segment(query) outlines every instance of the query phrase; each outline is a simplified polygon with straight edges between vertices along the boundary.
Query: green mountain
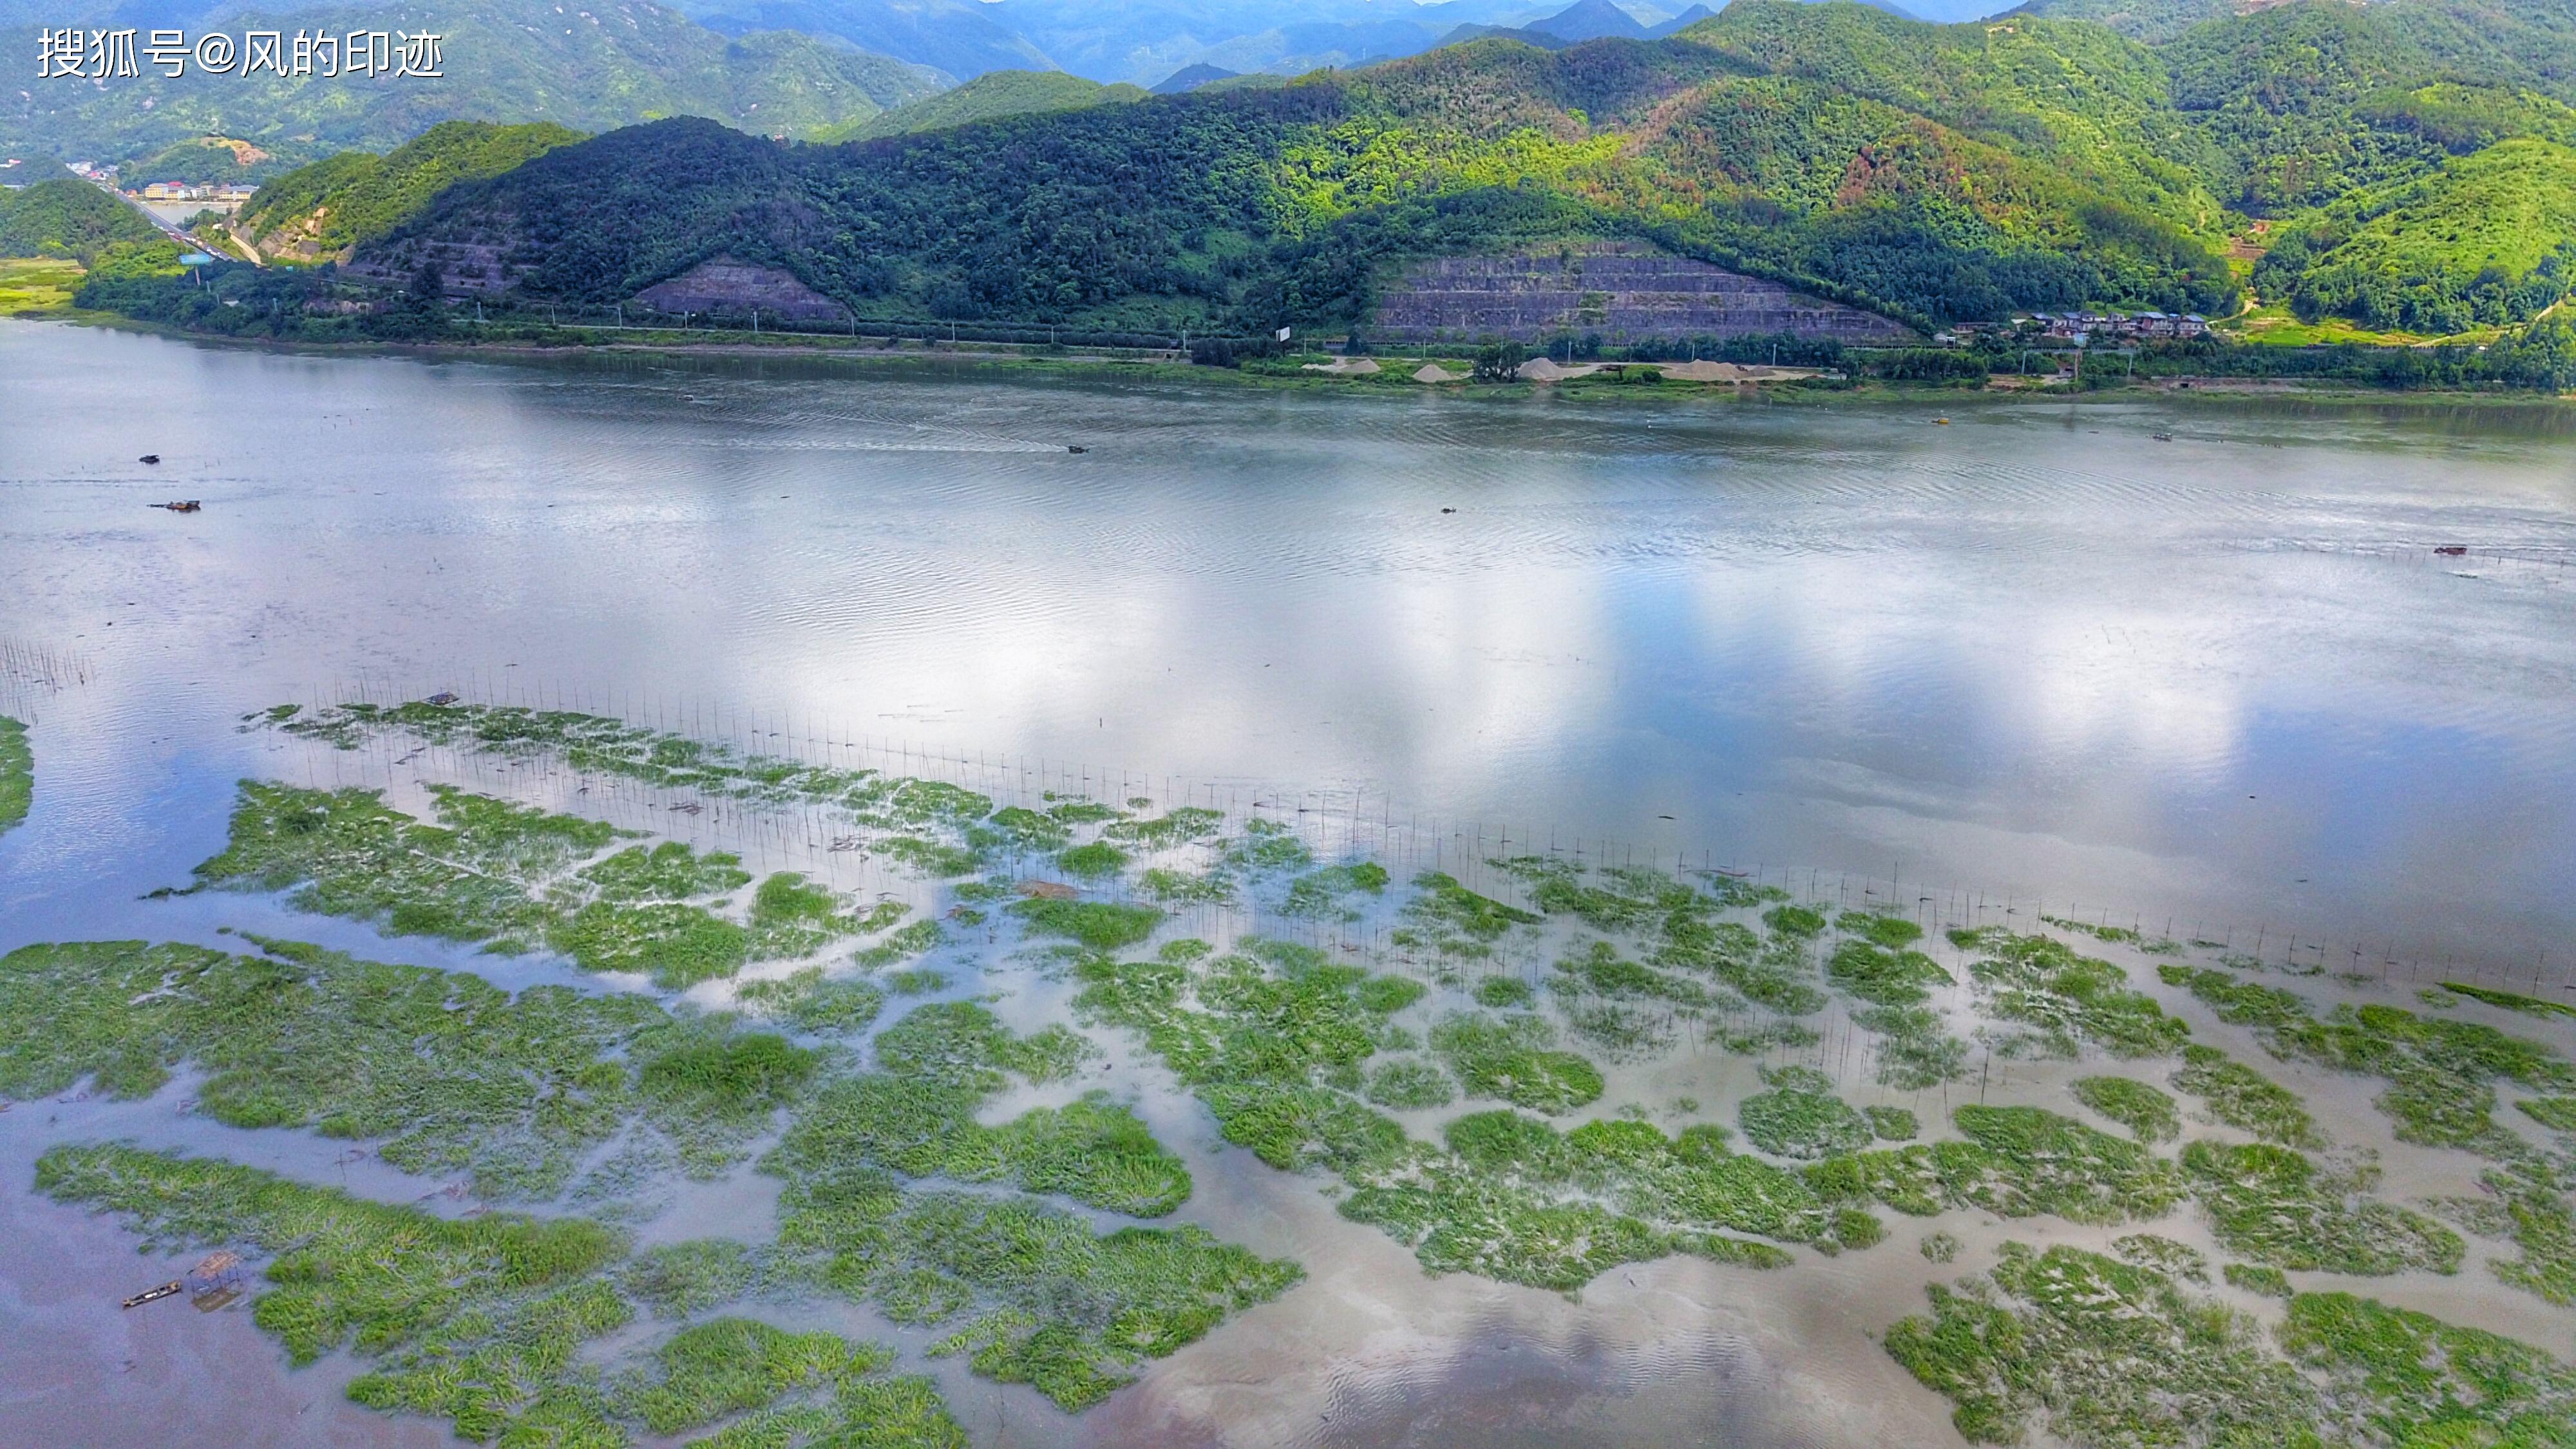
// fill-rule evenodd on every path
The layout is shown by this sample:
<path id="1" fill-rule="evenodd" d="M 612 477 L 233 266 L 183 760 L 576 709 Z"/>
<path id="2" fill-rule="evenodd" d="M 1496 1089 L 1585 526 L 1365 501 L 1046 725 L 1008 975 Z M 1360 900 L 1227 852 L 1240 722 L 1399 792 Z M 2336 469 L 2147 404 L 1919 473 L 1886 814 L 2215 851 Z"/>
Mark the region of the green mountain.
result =
<path id="1" fill-rule="evenodd" d="M 2563 298 L 2576 278 L 2576 150 L 2551 140 L 2518 137 L 2455 160 L 2428 175 L 2370 188 L 2335 203 L 2278 241 L 2257 269 L 2256 282 L 2267 294 L 2283 297 L 2303 319 L 2340 314 L 2373 327 L 2442 335 L 2528 320 Z"/>
<path id="2" fill-rule="evenodd" d="M 502 174 L 547 151 L 583 139 L 581 134 L 550 123 L 503 127 L 481 122 L 445 121 L 381 158 L 367 152 L 346 152 L 286 174 L 264 185 L 232 220 L 230 231 L 270 259 L 315 260 L 344 257 L 351 246 L 387 233 L 450 184 Z"/>
<path id="3" fill-rule="evenodd" d="M 71 257 L 87 263 L 104 248 L 117 243 L 150 243 L 158 240 L 161 234 L 129 205 L 84 180 L 69 177 L 38 182 L 13 191 L 0 191 L 0 257 Z"/>
<path id="4" fill-rule="evenodd" d="M 427 293 L 432 283 L 543 302 L 623 303 L 712 261 L 737 285 L 774 289 L 806 314 L 1007 320 L 1093 327 L 1366 328 L 1389 285 L 1419 258 L 1613 240 L 1697 258 L 1922 326 L 2076 307 L 2227 313 L 2243 291 L 2224 251 L 2273 244 L 2251 273 L 2262 299 L 2427 333 L 2521 321 L 2566 292 L 2566 157 L 2576 137 L 2576 0 L 2302 0 L 2204 18 L 2149 42 L 2096 21 L 2023 11 L 1982 23 L 1934 26 L 1850 2 L 1742 1 L 1664 40 L 1603 39 L 1548 50 L 1494 36 L 1355 71 L 1119 103 L 1067 76 L 1007 75 L 843 128 L 841 144 L 781 144 L 709 122 L 676 120 L 609 133 L 446 190 L 354 251 L 350 270 Z M 723 304 L 703 277 L 677 289 L 696 311 Z"/>
<path id="5" fill-rule="evenodd" d="M 2020 36 L 1922 25 L 1857 5 L 1741 0 L 1721 16 L 1665 42 L 1597 41 L 1552 52 L 1491 38 L 1352 73 L 1324 73 L 1283 88 L 1174 96 L 832 146 L 781 147 L 709 126 L 673 122 L 563 148 L 503 177 L 453 190 L 358 261 L 384 275 L 489 263 L 494 237 L 510 285 L 529 298 L 616 301 L 718 255 L 775 266 L 860 313 L 1080 321 L 1223 318 L 1245 327 L 1364 325 L 1388 272 L 1408 256 L 1560 237 L 1631 237 L 1923 321 L 2087 304 L 2211 311 L 2234 289 L 2215 251 L 2223 216 L 2192 170 L 2156 156 L 2157 129 L 2181 124 L 2156 98 L 2149 57 L 2100 27 L 2031 22 Z M 2049 82 L 2097 65 L 2126 67 L 2138 79 L 2066 99 Z"/>
<path id="6" fill-rule="evenodd" d="M 813 139 L 824 141 L 865 139 L 947 128 L 1013 116 L 1076 110 L 1097 105 L 1144 100 L 1149 92 L 1130 84 L 1105 85 L 1058 71 L 1003 70 L 985 73 L 952 89 L 817 134 Z"/>
<path id="7" fill-rule="evenodd" d="M 0 151 L 40 151 L 102 162 L 133 162 L 203 136 L 246 143 L 285 168 L 346 149 L 389 150 L 441 121 L 546 122 L 592 132 L 660 117 L 699 114 L 760 134 L 801 136 L 860 120 L 942 88 L 937 73 L 806 36 L 773 32 L 724 37 L 648 0 L 559 7 L 550 0 L 424 0 L 420 3 L 227 14 L 214 25 L 236 36 L 253 29 L 431 31 L 444 35 L 445 79 L 204 75 L 192 65 L 186 77 L 170 81 L 147 64 L 138 78 L 98 82 L 27 79 L 0 92 Z M 0 52 L 36 55 L 36 30 L 0 31 Z"/>

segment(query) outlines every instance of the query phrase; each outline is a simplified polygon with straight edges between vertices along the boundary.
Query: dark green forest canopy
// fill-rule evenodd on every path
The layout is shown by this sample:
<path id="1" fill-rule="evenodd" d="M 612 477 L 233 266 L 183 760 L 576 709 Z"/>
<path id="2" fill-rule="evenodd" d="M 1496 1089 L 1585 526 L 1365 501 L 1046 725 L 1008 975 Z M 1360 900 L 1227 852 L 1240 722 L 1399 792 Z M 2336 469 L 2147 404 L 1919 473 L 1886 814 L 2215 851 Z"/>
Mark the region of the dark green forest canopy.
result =
<path id="1" fill-rule="evenodd" d="M 2563 297 L 2576 269 L 2559 251 L 2444 219 L 2500 207 L 2545 229 L 2576 210 L 2576 0 L 2498 6 L 2489 0 L 2301 0 L 2242 15 L 2079 5 L 1965 25 L 1929 25 L 1849 1 L 1742 0 L 1663 41 L 1601 40 L 1549 52 L 1499 36 L 1292 84 L 998 114 L 1049 88 L 1040 77 L 1011 76 L 930 129 L 839 144 L 779 143 L 685 117 L 611 133 L 442 192 L 356 256 L 357 273 L 420 292 L 424 277 L 547 303 L 618 303 L 716 257 L 782 269 L 857 317 L 1062 323 L 1098 329 L 1365 330 L 1381 293 L 1413 258 L 1607 241 L 1648 244 L 1925 326 L 2076 307 L 2224 314 L 2244 295 L 2230 245 L 2279 246 L 2252 278 L 2263 300 L 2431 334 L 2524 323 Z"/>

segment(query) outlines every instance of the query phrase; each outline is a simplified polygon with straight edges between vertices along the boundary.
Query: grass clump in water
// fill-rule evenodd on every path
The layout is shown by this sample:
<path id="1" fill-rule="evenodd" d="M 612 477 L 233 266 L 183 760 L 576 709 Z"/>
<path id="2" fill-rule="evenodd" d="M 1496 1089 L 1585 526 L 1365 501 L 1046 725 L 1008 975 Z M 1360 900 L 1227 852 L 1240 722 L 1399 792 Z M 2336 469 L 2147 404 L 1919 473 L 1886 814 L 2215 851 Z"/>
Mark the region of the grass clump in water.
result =
<path id="1" fill-rule="evenodd" d="M 2171 1079 L 2176 1089 L 2202 1098 L 2212 1118 L 2281 1146 L 2315 1149 L 2327 1145 L 2298 1096 L 2214 1048 L 2192 1044 L 2184 1049 L 2185 1064 Z"/>
<path id="2" fill-rule="evenodd" d="M 2051 1214 L 2077 1222 L 2104 1224 L 2160 1217 L 2183 1196 L 2183 1182 L 2171 1164 L 2132 1141 L 2105 1134 L 2074 1120 L 2036 1107 L 1968 1105 L 1954 1111 L 1954 1122 L 1969 1141 L 1936 1143 L 1931 1151 L 1951 1191 L 1958 1197 L 2010 1217 Z"/>
<path id="3" fill-rule="evenodd" d="M 1493 945 L 1514 928 L 1539 925 L 1541 916 L 1474 892 L 1446 873 L 1424 870 L 1413 880 L 1416 894 L 1403 910 L 1405 924 L 1391 936 L 1399 947 L 1429 949 L 1446 956 L 1478 960 L 1490 955 Z"/>
<path id="4" fill-rule="evenodd" d="M 2531 1097 L 2520 1101 L 2515 1105 L 2530 1119 L 2555 1132 L 2576 1133 L 2576 1096 Z"/>
<path id="5" fill-rule="evenodd" d="M 1875 1050 L 1877 1080 L 1883 1085 L 1903 1091 L 1922 1091 L 1966 1076 L 1968 1044 L 1943 1030 L 1941 1014 L 1926 1006 L 1868 1006 L 1852 1012 L 1853 1023 L 1880 1035 Z"/>
<path id="6" fill-rule="evenodd" d="M 576 1218 L 544 1221 L 509 1215 L 450 1221 L 225 1163 L 110 1145 L 53 1148 L 38 1162 L 36 1189 L 50 1197 L 118 1214 L 154 1248 L 230 1247 L 268 1260 L 252 1321 L 282 1342 L 297 1366 L 349 1346 L 370 1366 L 347 1390 L 362 1405 L 441 1415 L 472 1439 L 559 1425 L 614 1443 L 604 1407 L 575 1374 L 579 1346 L 625 1325 L 632 1311 L 599 1274 L 623 1254 L 623 1240 L 609 1228 Z"/>
<path id="7" fill-rule="evenodd" d="M 1854 938 L 1843 941 L 1828 958 L 1825 967 L 1827 978 L 1857 999 L 1884 1006 L 1912 1006 L 1928 1000 L 1932 987 L 1954 984 L 1951 977 L 1928 956 L 1913 949 L 1892 949 L 1868 939 Z"/>
<path id="8" fill-rule="evenodd" d="M 2103 1117 L 2127 1127 L 2141 1142 L 2168 1142 L 2179 1136 L 2181 1123 L 2178 1107 L 2170 1096 L 2145 1082 L 2118 1076 L 2091 1076 L 2077 1079 L 2070 1087 L 2078 1102 Z"/>
<path id="9" fill-rule="evenodd" d="M 1201 874 L 1163 867 L 1151 867 L 1140 874 L 1138 890 L 1147 899 L 1163 906 L 1231 905 L 1236 897 L 1233 882 L 1223 872 L 1214 870 Z"/>
<path id="10" fill-rule="evenodd" d="M 638 1254 L 619 1269 L 616 1280 L 620 1290 L 648 1307 L 658 1317 L 683 1321 L 749 1294 L 760 1280 L 760 1266 L 754 1250 L 737 1240 L 709 1238 L 665 1244 Z"/>
<path id="11" fill-rule="evenodd" d="M 2237 1263 L 2231 1262 L 2223 1266 L 2222 1275 L 2227 1284 L 2260 1296 L 2285 1300 L 2292 1297 L 2295 1290 L 2286 1275 L 2279 1269 L 2266 1265 Z"/>
<path id="12" fill-rule="evenodd" d="M 2167 982 L 2188 989 L 2227 1020 L 2254 1028 L 2267 1050 L 2284 1059 L 2307 1059 L 2341 1071 L 2380 1076 L 2390 1084 L 2375 1103 L 2393 1122 L 2399 1140 L 2429 1146 L 2457 1147 L 2505 1161 L 2527 1155 L 2530 1146 L 2493 1119 L 2496 1080 L 2539 1091 L 2576 1090 L 2576 1066 L 2549 1046 L 2472 1022 L 2425 1017 L 2391 1006 L 2340 1007 L 2324 1019 L 2314 1016 L 2303 997 L 2206 969 L 2173 965 L 2160 968 Z"/>
<path id="13" fill-rule="evenodd" d="M 2559 1016 L 2576 1018 L 2576 1006 L 2499 989 L 2454 982 L 2443 982 L 2440 989 L 2452 994 L 2504 1009 L 2537 1016 Z"/>
<path id="14" fill-rule="evenodd" d="M 2567 1444 L 2576 1421 L 2576 1370 L 2532 1345 L 2346 1293 L 2319 1293 L 2294 1296 L 2277 1338 L 2293 1362 L 2322 1379 L 2327 1400 L 2344 1411 L 2329 1423 L 2352 1442 L 2433 1446 L 2485 1444 L 2546 1446 Z"/>
<path id="15" fill-rule="evenodd" d="M 1223 812 L 1202 807 L 1178 807 L 1159 817 L 1121 820 L 1106 826 L 1104 837 L 1134 844 L 1147 851 L 1161 850 L 1213 837 L 1224 825 Z"/>
<path id="16" fill-rule="evenodd" d="M 2373 1175 L 2365 1170 L 2327 1171 L 2294 1150 L 2267 1144 L 2228 1145 L 2204 1140 L 2187 1145 L 2181 1163 L 2220 1243 L 2241 1258 L 2289 1270 L 2384 1275 L 2421 1267 L 2445 1275 L 2456 1271 L 2465 1253 L 2460 1237 L 2420 1214 L 2367 1196 Z"/>
<path id="17" fill-rule="evenodd" d="M 1903 1319 L 1886 1332 L 1885 1347 L 1915 1378 L 1954 1401 L 1953 1422 L 1963 1437 L 1978 1443 L 2014 1444 L 2026 1441 L 2035 1421 L 2056 1439 L 2079 1446 L 2269 1444 L 2318 1445 L 2319 1395 L 2298 1370 L 2267 1348 L 2256 1320 L 2185 1291 L 2165 1272 L 2068 1247 L 2038 1250 L 2007 1242 L 1992 1274 L 1929 1287 L 1931 1314 Z"/>
<path id="18" fill-rule="evenodd" d="M 1748 1140 L 1771 1156 L 1810 1160 L 1856 1151 L 1868 1145 L 1874 1134 L 1868 1119 L 1833 1094 L 1830 1079 L 1811 1068 L 1792 1066 L 1762 1071 L 1767 1090 L 1746 1098 L 1739 1106 L 1738 1121 Z"/>
<path id="19" fill-rule="evenodd" d="M 1397 1110 L 1422 1110 L 1448 1106 L 1456 1097 L 1456 1088 L 1445 1072 L 1432 1063 L 1414 1057 L 1384 1063 L 1371 1072 L 1366 1081 L 1364 1095 L 1372 1104 Z"/>
<path id="20" fill-rule="evenodd" d="M 2553 1175 L 2544 1164 L 2525 1162 L 2511 1171 L 2490 1171 L 2481 1178 L 2489 1197 L 2440 1199 L 2432 1205 L 2465 1228 L 2486 1237 L 2511 1240 L 2521 1252 L 2520 1258 L 2490 1260 L 2490 1267 L 2499 1280 L 2561 1306 L 2576 1306 L 2576 1214 L 2549 1179 Z"/>
<path id="21" fill-rule="evenodd" d="M 1599 1099 L 1604 1083 L 1597 1068 L 1579 1055 L 1554 1049 L 1555 1034 L 1543 1018 L 1524 1014 L 1502 1016 L 1458 1012 L 1432 1028 L 1428 1042 L 1469 1096 L 1493 1098 L 1547 1113 L 1565 1113 Z"/>
<path id="22" fill-rule="evenodd" d="M 1972 977 L 1986 990 L 1986 1009 L 1999 1018 L 2026 1023 L 2038 1029 L 2041 1040 L 2052 1056 L 2073 1057 L 2079 1041 L 2093 1042 L 2119 1058 L 2166 1056 L 2180 1049 L 2190 1035 L 2187 1024 L 2164 1013 L 2152 998 L 2128 988 L 2125 972 L 2110 962 L 2082 956 L 2057 939 L 2042 935 L 2018 935 L 1993 927 L 1951 933 L 1954 941 L 1980 956 L 1970 967 Z"/>
<path id="23" fill-rule="evenodd" d="M 1900 1107 L 1879 1105 L 1862 1108 L 1875 1138 L 1888 1141 L 1911 1141 L 1919 1135 L 1919 1124 L 1914 1112 Z"/>
<path id="24" fill-rule="evenodd" d="M 1096 841 L 1087 844 L 1071 847 L 1056 853 L 1056 864 L 1067 873 L 1083 879 L 1096 880 L 1119 876 L 1133 860 L 1127 852 L 1105 841 Z"/>
<path id="25" fill-rule="evenodd" d="M 32 946 L 0 959 L 0 1095 L 22 1099 L 62 1092 L 86 1077 L 111 1096 L 134 1098 L 156 1092 L 183 1062 L 203 1071 L 197 1108 L 230 1127 L 305 1127 L 331 1137 L 382 1141 L 378 1155 L 399 1169 L 424 1174 L 470 1171 L 477 1194 L 503 1200 L 548 1198 L 562 1190 L 581 1158 L 610 1139 L 638 1105 L 627 1057 L 672 1032 L 672 1018 L 648 1000 L 538 986 L 512 996 L 471 974 L 368 962 L 297 943 L 262 941 L 268 955 L 238 956 L 191 946 L 130 942 Z"/>
<path id="26" fill-rule="evenodd" d="M 1359 920 L 1360 913 L 1345 904 L 1346 898 L 1359 894 L 1381 895 L 1390 880 L 1387 870 L 1375 862 L 1366 861 L 1309 871 L 1293 880 L 1279 908 L 1279 914 L 1293 918 L 1349 922 Z"/>
<path id="27" fill-rule="evenodd" d="M 1163 911 L 1149 906 L 1033 897 L 1013 903 L 1008 909 L 1024 921 L 1029 932 L 1070 940 L 1095 951 L 1116 951 L 1145 941 L 1166 917 Z"/>
<path id="28" fill-rule="evenodd" d="M 783 978 L 744 983 L 736 997 L 744 1013 L 816 1034 L 852 1034 L 872 1026 L 884 1007 L 885 991 L 865 981 L 828 979 L 821 967 L 807 967 Z"/>
<path id="29" fill-rule="evenodd" d="M 1511 976 L 1492 976 L 1480 980 L 1471 993 L 1475 1001 L 1481 1006 L 1498 1010 L 1525 1007 L 1534 1005 L 1537 994 L 1527 981 Z"/>
<path id="30" fill-rule="evenodd" d="M 33 757 L 25 724 L 12 718 L 0 715 L 0 834 L 23 822 L 32 803 Z"/>

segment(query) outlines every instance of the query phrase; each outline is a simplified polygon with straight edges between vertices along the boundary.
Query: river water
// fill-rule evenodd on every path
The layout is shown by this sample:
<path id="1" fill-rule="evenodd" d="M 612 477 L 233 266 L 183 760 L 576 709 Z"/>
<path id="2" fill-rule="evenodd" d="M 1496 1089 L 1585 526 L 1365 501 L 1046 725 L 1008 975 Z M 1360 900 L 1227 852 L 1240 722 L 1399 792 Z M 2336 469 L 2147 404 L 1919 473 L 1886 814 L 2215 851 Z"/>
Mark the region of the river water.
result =
<path id="1" fill-rule="evenodd" d="M 1477 849 L 1510 840 L 2029 905 L 2347 969 L 2564 983 L 2576 950 L 2576 423 L 2555 409 L 2230 401 L 1573 404 L 1036 377 L 815 360 L 601 356 L 509 361 L 269 354 L 43 323 L 0 322 L 0 707 L 33 723 L 40 775 L 35 814 L 0 842 L 0 951 L 34 940 L 271 928 L 396 960 L 472 962 L 234 897 L 147 912 L 132 900 L 220 848 L 233 779 L 274 765 L 275 736 L 235 732 L 240 713 L 279 701 L 428 694 L 576 705 L 730 739 L 854 739 L 897 759 L 1280 799 Z M 1882 1252 L 1810 1269 L 1799 1297 L 1761 1296 L 1743 1271 L 1672 1261 L 1608 1274 L 1574 1312 L 1553 1296 L 1467 1279 L 1424 1280 L 1405 1250 L 1177 1119 L 1155 1122 L 1201 1183 L 1187 1216 L 1307 1262 L 1310 1283 L 1170 1361 L 1080 1422 L 1032 1413 L 1033 1397 L 944 1378 L 978 1442 L 1541 1443 L 1669 1437 L 1777 1445 L 1946 1440 L 1946 1408 L 1858 1337 L 1917 1305 L 1930 1265 Z M 294 1375 L 237 1312 L 137 1329 L 98 1300 L 137 1272 L 120 1233 L 22 1191 L 49 1130 L 152 1135 L 160 1107 L 24 1104 L 0 1128 L 0 1415 L 123 1443 L 208 1393 L 237 1443 L 440 1443 L 440 1433 L 345 1405 L 328 1366 Z M 322 1149 L 226 1144 L 297 1170 L 347 1172 Z"/>

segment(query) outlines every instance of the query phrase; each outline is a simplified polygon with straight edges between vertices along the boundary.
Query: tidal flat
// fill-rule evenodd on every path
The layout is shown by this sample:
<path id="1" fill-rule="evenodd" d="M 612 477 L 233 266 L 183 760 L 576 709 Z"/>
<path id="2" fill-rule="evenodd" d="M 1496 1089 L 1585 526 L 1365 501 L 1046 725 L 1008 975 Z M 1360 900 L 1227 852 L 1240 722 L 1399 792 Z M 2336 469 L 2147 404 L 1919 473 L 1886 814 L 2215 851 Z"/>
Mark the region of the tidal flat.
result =
<path id="1" fill-rule="evenodd" d="M 1240 1199 L 1294 1197 L 1410 1257 L 1407 1282 L 1522 1290 L 1515 1314 L 1582 1333 L 1602 1284 L 1695 1263 L 1765 1325 L 1820 1295 L 1860 1295 L 1794 1335 L 1809 1354 L 1880 1357 L 1909 1383 L 1893 1411 L 1976 1442 L 2221 1443 L 2253 1432 L 2298 1443 L 2564 1442 L 2576 1395 L 2565 1352 L 2576 1295 L 2576 1057 L 2563 1001 L 2476 981 L 2401 984 L 2070 917 L 2024 921 L 1959 898 L 1854 902 L 1704 864 L 1597 862 L 1564 850 L 1460 859 L 1401 834 L 1166 799 L 903 774 L 826 747 L 748 748 L 583 713 L 447 699 L 276 706 L 238 719 L 308 780 L 241 780 L 217 851 L 123 915 L 131 924 L 226 897 L 446 947 L 456 967 L 391 964 L 268 930 L 216 926 L 222 947 L 136 940 L 29 944 L 0 960 L 0 1127 L 39 1199 L 114 1221 L 162 1276 L 217 1251 L 246 1263 L 250 1286 L 198 1297 L 298 1367 L 335 1363 L 348 1400 L 481 1442 L 927 1445 L 1136 1432 L 1205 1342 L 1209 1357 L 1341 1355 L 1267 1324 L 1342 1277 L 1320 1243 Z M 289 1166 L 299 1150 L 238 1151 L 281 1137 L 370 1164 L 375 1193 Z M 550 979 L 504 990 L 475 969 L 485 959 L 549 962 Z M 1203 1407 L 1247 1443 L 1289 1427 Z M 1330 1397 L 1290 1439 L 1332 1443 Z M 974 1433 L 977 1407 L 1021 1428 Z"/>
<path id="2" fill-rule="evenodd" d="M 39 1437 L 150 1439 L 182 1400 L 243 1443 L 1129 1444 L 2222 1442 L 2563 1443 L 2576 1343 L 2576 1033 L 2562 940 L 2573 792 L 2561 444 L 2468 419 L 2090 407 L 2078 414 L 1654 417 L 1380 403 L 1368 430 L 1292 396 L 901 378 L 850 390 L 756 367 L 264 357 L 0 323 L 0 376 L 33 398 L 130 389 L 125 416 L 0 417 L 0 542 L 30 581 L 0 612 L 0 779 L 27 802 L 0 852 L 0 1406 Z M 132 466 L 138 417 L 226 445 Z"/>

